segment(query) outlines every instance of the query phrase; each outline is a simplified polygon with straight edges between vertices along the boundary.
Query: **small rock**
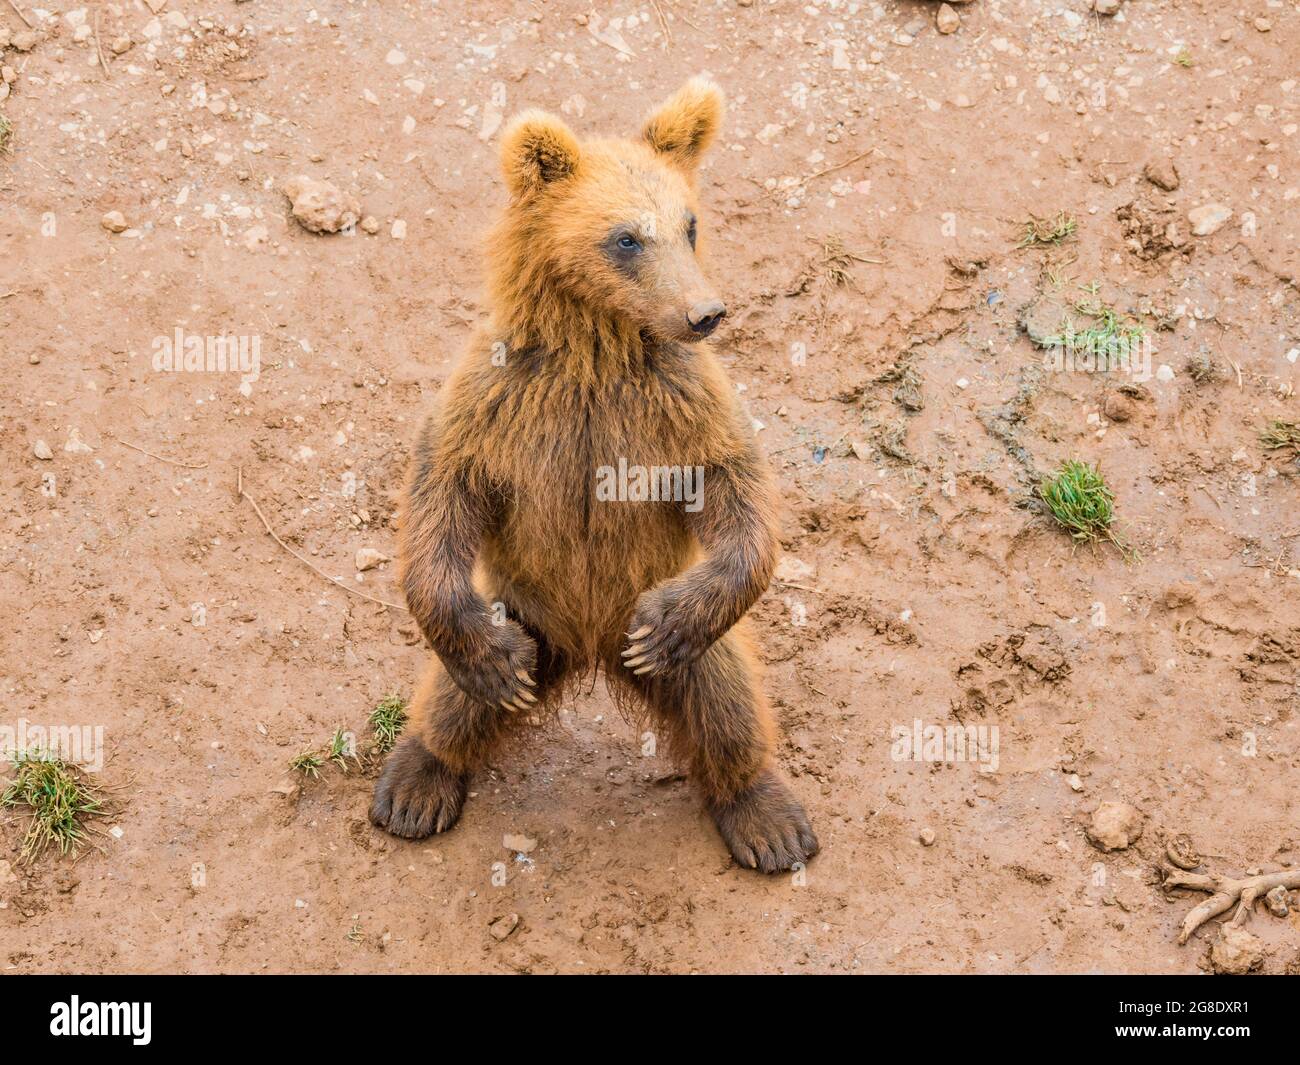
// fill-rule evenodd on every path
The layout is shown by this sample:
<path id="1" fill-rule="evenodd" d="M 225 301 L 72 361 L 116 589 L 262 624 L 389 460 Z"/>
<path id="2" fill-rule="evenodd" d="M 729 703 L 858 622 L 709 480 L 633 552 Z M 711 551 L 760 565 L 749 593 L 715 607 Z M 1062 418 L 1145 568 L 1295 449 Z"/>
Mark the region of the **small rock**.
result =
<path id="1" fill-rule="evenodd" d="M 45 440 L 40 439 L 35 442 L 33 449 L 33 453 L 38 459 L 45 460 L 51 460 L 53 457 L 53 451 Z"/>
<path id="2" fill-rule="evenodd" d="M 1100 849 L 1107 852 L 1126 849 L 1141 836 L 1143 829 L 1143 816 L 1139 810 L 1130 804 L 1122 802 L 1104 801 L 1094 811 L 1087 833 L 1089 840 Z"/>
<path id="3" fill-rule="evenodd" d="M 13 873 L 11 863 L 7 860 L 0 860 L 0 884 L 8 884 L 17 882 L 18 878 L 16 874 Z"/>
<path id="4" fill-rule="evenodd" d="M 1078 774 L 1070 774 L 1068 778 L 1068 783 L 1071 789 L 1076 792 L 1083 792 L 1083 784 Z"/>
<path id="5" fill-rule="evenodd" d="M 380 228 L 378 220 L 373 215 L 367 215 L 361 221 L 360 225 L 363 231 L 371 235 L 377 234 Z"/>
<path id="6" fill-rule="evenodd" d="M 1279 885 L 1268 892 L 1265 897 L 1265 903 L 1270 913 L 1277 917 L 1284 918 L 1289 914 L 1289 896 L 1286 887 Z"/>
<path id="7" fill-rule="evenodd" d="M 284 778 L 268 791 L 273 794 L 278 794 L 288 799 L 293 799 L 300 793 L 300 784 L 289 778 Z"/>
<path id="8" fill-rule="evenodd" d="M 64 451 L 69 453 L 80 454 L 89 453 L 93 452 L 94 448 L 84 442 L 81 437 L 79 429 L 73 426 L 69 432 L 68 438 L 64 446 Z"/>
<path id="9" fill-rule="evenodd" d="M 129 227 L 121 211 L 113 210 L 104 214 L 101 219 L 101 226 L 106 230 L 112 233 L 121 233 Z"/>
<path id="10" fill-rule="evenodd" d="M 926 847 L 932 846 L 936 840 L 936 834 L 933 829 L 926 827 L 921 829 L 918 835 L 918 839 L 921 844 Z"/>
<path id="11" fill-rule="evenodd" d="M 495 920 L 489 927 L 489 932 L 496 941 L 503 941 L 513 933 L 518 926 L 520 919 L 518 913 L 510 913 Z"/>
<path id="12" fill-rule="evenodd" d="M 1120 10 L 1120 0 L 1093 0 L 1092 8 L 1097 14 L 1105 16 L 1113 16 Z"/>
<path id="13" fill-rule="evenodd" d="M 1172 160 L 1161 158 L 1147 163 L 1144 169 L 1144 175 L 1149 182 L 1166 191 L 1174 191 L 1179 187 L 1180 181 L 1179 175 Z"/>
<path id="14" fill-rule="evenodd" d="M 13 34 L 10 43 L 12 48 L 19 52 L 25 53 L 29 52 L 35 47 L 39 40 L 38 34 L 30 30 L 23 30 Z"/>
<path id="15" fill-rule="evenodd" d="M 1194 236 L 1208 236 L 1218 231 L 1233 215 L 1232 209 L 1223 204 L 1211 203 L 1193 209 L 1189 212 L 1188 217 Z"/>
<path id="16" fill-rule="evenodd" d="M 1202 858 L 1196 850 L 1189 836 L 1181 834 L 1167 841 L 1166 846 L 1166 856 L 1172 864 L 1183 870 L 1193 870 L 1201 864 Z"/>
<path id="17" fill-rule="evenodd" d="M 792 556 L 782 556 L 774 570 L 774 578 L 779 581 L 787 583 L 811 578 L 815 572 L 814 567 L 807 563 Z"/>
<path id="18" fill-rule="evenodd" d="M 354 198 L 341 192 L 335 185 L 300 174 L 287 180 L 282 187 L 282 191 L 292 202 L 292 213 L 303 227 L 313 232 L 324 233 L 334 233 L 356 224 L 360 217 L 360 205 Z"/>
<path id="19" fill-rule="evenodd" d="M 391 232 L 392 239 L 400 240 L 405 239 L 407 232 L 407 223 L 401 219 L 397 219 L 392 223 Z"/>
<path id="20" fill-rule="evenodd" d="M 961 20 L 955 9 L 951 7 L 949 3 L 942 3 L 936 14 L 936 27 L 939 32 L 946 35 L 955 33 L 960 28 Z"/>
<path id="21" fill-rule="evenodd" d="M 121 55 L 129 51 L 133 43 L 130 37 L 126 36 L 120 36 L 111 41 L 110 48 L 114 54 Z"/>
<path id="22" fill-rule="evenodd" d="M 1136 407 L 1132 399 L 1118 391 L 1109 391 L 1103 403 L 1103 412 L 1108 419 L 1114 422 L 1121 423 L 1130 421 L 1136 412 Z"/>
<path id="23" fill-rule="evenodd" d="M 1267 33 L 1271 31 L 1272 27 L 1271 21 L 1267 18 L 1263 17 L 1257 17 L 1253 23 L 1254 27 L 1261 33 Z"/>
<path id="24" fill-rule="evenodd" d="M 389 561 L 389 557 L 375 549 L 367 547 L 358 549 L 355 558 L 355 566 L 358 571 L 366 571 L 374 568 L 384 562 Z"/>
<path id="25" fill-rule="evenodd" d="M 503 848 L 523 854 L 529 854 L 537 845 L 537 840 L 522 834 L 505 834 L 503 838 Z"/>
<path id="26" fill-rule="evenodd" d="M 1210 964 L 1217 974 L 1244 975 L 1259 967 L 1264 961 L 1263 945 L 1256 936 L 1237 925 L 1228 923 L 1220 926 L 1220 937 L 1213 945 L 1210 952 Z"/>

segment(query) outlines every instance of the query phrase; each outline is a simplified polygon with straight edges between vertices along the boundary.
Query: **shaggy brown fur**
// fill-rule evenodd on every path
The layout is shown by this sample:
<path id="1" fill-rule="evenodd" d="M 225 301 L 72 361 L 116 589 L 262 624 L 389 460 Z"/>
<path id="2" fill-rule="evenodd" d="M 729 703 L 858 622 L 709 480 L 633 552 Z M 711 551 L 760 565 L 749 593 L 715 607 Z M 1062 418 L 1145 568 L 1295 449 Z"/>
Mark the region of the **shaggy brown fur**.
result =
<path id="1" fill-rule="evenodd" d="M 503 136 L 502 167 L 512 200 L 489 241 L 491 324 L 473 339 L 416 443 L 404 511 L 402 555 L 406 601 L 435 652 L 414 700 L 408 735 L 390 757 L 376 790 L 371 820 L 399 836 L 418 838 L 449 828 L 459 816 L 470 772 L 482 767 L 521 712 L 553 705 L 566 682 L 601 668 L 621 702 L 634 699 L 652 714 L 688 767 L 736 860 L 770 872 L 805 862 L 818 848 L 804 811 L 772 769 L 772 717 L 759 689 L 756 665 L 738 622 L 768 584 L 777 553 L 773 485 L 732 387 L 702 336 L 715 327 L 722 308 L 699 267 L 695 167 L 721 121 L 722 98 L 714 85 L 695 78 L 649 117 L 639 141 L 579 142 L 559 118 L 535 111 L 518 116 Z M 641 467 L 702 468 L 702 502 L 608 500 L 597 492 L 598 471 L 622 460 Z"/>

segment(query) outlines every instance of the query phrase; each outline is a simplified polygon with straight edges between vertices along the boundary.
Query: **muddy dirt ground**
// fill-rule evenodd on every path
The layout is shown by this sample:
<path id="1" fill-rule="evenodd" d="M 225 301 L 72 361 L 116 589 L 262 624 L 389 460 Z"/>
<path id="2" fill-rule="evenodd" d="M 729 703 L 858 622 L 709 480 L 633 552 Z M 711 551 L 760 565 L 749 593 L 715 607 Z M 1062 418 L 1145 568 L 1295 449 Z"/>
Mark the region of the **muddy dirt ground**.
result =
<path id="1" fill-rule="evenodd" d="M 1294 455 L 1261 447 L 1262 425 L 1297 418 L 1300 224 L 1300 10 L 1294 2 L 1126 2 L 1105 18 L 1080 1 L 980 0 L 955 6 L 960 28 L 939 33 L 934 2 L 652 2 L 593 10 L 581 3 L 129 0 L 90 6 L 25 0 L 1 10 L 11 135 L 0 165 L 0 513 L 0 725 L 102 727 L 102 783 L 115 789 L 98 850 L 21 864 L 22 811 L 0 816 L 0 968 L 5 971 L 1198 972 L 1217 930 L 1176 945 L 1183 914 L 1203 896 L 1161 891 L 1166 839 L 1186 833 L 1214 873 L 1280 869 L 1300 862 L 1300 472 Z M 343 727 L 368 745 L 367 715 L 388 691 L 409 694 L 424 655 L 406 615 L 333 585 L 275 543 L 236 487 L 237 473 L 283 542 L 355 592 L 399 601 L 392 562 L 358 573 L 358 549 L 394 554 L 395 502 L 412 436 L 474 323 L 481 320 L 480 237 L 503 200 L 495 156 L 502 117 L 530 105 L 560 111 L 580 134 L 633 134 L 648 104 L 703 70 L 729 93 L 728 124 L 701 177 L 716 278 L 733 312 L 716 340 L 781 480 L 785 563 L 753 615 L 784 737 L 778 757 L 815 821 L 824 850 L 801 875 L 767 878 L 735 867 L 681 775 L 618 716 L 599 684 L 476 780 L 464 820 L 448 836 L 408 845 L 366 823 L 373 765 L 326 766 L 317 781 L 289 776 L 290 759 Z M 1051 366 L 1026 334 L 1040 299 L 1100 300 L 1147 331 L 1151 374 Z M 1069 457 L 1099 463 L 1116 496 L 1117 528 L 1131 551 L 1080 547 L 1028 500 L 1035 479 Z M 280 186 L 296 173 L 328 180 L 358 200 L 377 232 L 315 236 L 295 222 Z M 157 342 L 177 335 L 256 337 L 261 374 L 156 371 Z M 961 724 L 998 730 L 996 760 L 901 759 L 897 730 Z M 1269 973 L 1300 965 L 1300 916 L 1250 915 Z M 1106 854 L 1086 838 L 1090 814 L 1107 799 L 1141 811 L 1141 838 Z M 1018 248 L 1028 216 L 1077 221 L 1060 245 Z M 1217 204 L 1233 214 L 1194 236 L 1191 212 Z M 519 923 L 501 940 L 489 926 L 514 913 Z M 527 855 L 502 843 L 516 833 L 536 841 Z"/>

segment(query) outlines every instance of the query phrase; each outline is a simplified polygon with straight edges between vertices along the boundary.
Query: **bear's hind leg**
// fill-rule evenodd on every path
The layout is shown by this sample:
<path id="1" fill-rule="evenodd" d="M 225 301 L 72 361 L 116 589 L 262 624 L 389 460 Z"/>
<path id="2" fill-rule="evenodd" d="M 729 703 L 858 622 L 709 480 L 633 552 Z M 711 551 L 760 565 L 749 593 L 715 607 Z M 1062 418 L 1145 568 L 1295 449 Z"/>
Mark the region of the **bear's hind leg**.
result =
<path id="1" fill-rule="evenodd" d="M 638 691 L 669 730 L 673 748 L 688 761 L 690 772 L 723 839 L 739 864 L 773 874 L 807 862 L 820 848 L 803 808 L 774 768 L 772 753 L 774 730 L 769 709 L 756 683 L 756 668 L 739 634 L 733 630 L 715 643 L 693 664 L 674 673 L 652 677 L 634 675 L 620 664 L 616 668 L 621 679 Z"/>
<path id="2" fill-rule="evenodd" d="M 387 759 L 375 790 L 369 813 L 371 822 L 396 836 L 417 840 L 452 828 L 461 813 L 471 773 L 485 765 L 510 727 L 515 711 L 478 702 L 463 692 L 453 681 L 435 655 L 430 657 L 412 703 L 406 732 Z M 560 679 L 558 664 L 539 641 L 536 693 L 542 700 Z"/>

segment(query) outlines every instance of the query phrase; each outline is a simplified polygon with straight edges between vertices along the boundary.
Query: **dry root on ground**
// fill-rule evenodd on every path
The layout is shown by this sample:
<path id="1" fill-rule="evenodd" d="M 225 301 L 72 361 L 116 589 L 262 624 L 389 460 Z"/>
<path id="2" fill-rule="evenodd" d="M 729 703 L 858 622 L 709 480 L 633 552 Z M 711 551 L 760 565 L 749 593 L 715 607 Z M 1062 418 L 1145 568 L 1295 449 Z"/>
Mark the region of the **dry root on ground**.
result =
<path id="1" fill-rule="evenodd" d="M 1186 917 L 1178 941 L 1180 945 L 1185 944 L 1195 930 L 1208 920 L 1225 912 L 1237 901 L 1238 907 L 1230 923 L 1239 926 L 1248 914 L 1256 898 L 1279 886 L 1289 889 L 1300 889 L 1300 869 L 1291 869 L 1237 879 L 1216 875 L 1170 870 L 1163 883 L 1166 889 L 1182 887 L 1211 893 L 1211 897 L 1195 907 Z"/>

